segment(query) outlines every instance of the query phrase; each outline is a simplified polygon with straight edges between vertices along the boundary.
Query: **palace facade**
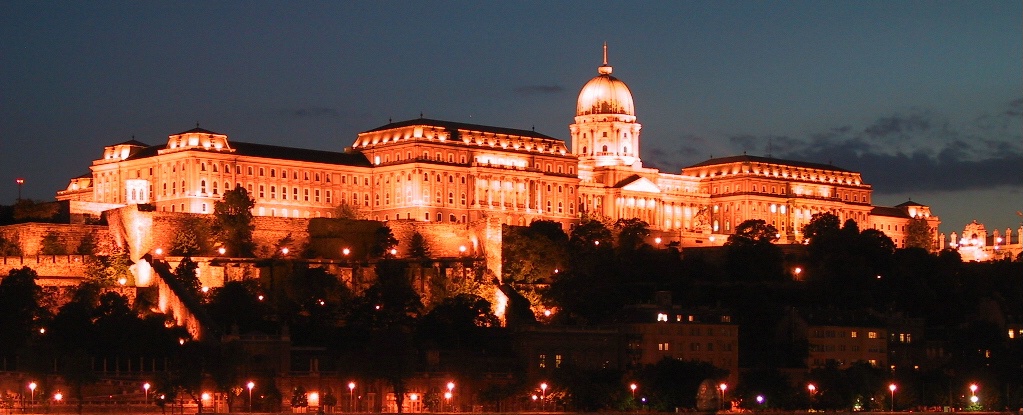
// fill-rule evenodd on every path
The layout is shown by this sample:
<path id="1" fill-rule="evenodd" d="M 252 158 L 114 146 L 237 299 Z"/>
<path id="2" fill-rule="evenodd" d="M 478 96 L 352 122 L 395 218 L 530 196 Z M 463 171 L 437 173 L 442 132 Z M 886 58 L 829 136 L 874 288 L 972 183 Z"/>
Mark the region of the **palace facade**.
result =
<path id="1" fill-rule="evenodd" d="M 860 173 L 825 164 L 744 155 L 712 159 L 683 168 L 678 175 L 643 166 L 640 156 L 641 132 L 629 86 L 613 76 L 604 51 L 604 63 L 579 92 L 574 123 L 569 126 L 571 144 L 539 132 L 421 118 L 391 123 L 359 134 L 350 148 L 335 152 L 240 142 L 216 132 L 196 128 L 169 136 L 165 144 L 151 145 L 133 140 L 105 147 L 102 157 L 92 162 L 90 174 L 72 179 L 67 189 L 57 192 L 57 200 L 70 200 L 73 212 L 97 214 L 106 209 L 133 204 L 150 204 L 160 211 L 210 214 L 225 190 L 243 186 L 255 200 L 255 215 L 287 217 L 332 217 L 341 203 L 357 207 L 366 219 L 465 223 L 492 216 L 509 225 L 525 225 L 534 220 L 553 220 L 570 227 L 584 212 L 610 218 L 640 218 L 664 241 L 680 241 L 683 246 L 721 244 L 741 221 L 761 218 L 777 228 L 781 242 L 800 243 L 800 230 L 815 213 L 827 212 L 888 234 L 899 246 L 904 246 L 906 224 L 915 216 L 927 218 L 936 238 L 939 220 L 926 206 L 910 203 L 892 207 L 872 206 L 872 187 L 863 181 Z"/>

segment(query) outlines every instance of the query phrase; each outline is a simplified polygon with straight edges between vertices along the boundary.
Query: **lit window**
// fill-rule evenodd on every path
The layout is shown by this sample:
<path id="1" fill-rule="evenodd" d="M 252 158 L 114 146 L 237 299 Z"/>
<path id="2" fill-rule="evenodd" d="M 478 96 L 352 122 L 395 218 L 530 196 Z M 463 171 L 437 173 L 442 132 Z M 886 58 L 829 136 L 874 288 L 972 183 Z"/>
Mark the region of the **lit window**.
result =
<path id="1" fill-rule="evenodd" d="M 877 332 L 871 331 L 869 332 L 868 333 L 868 338 L 872 339 L 876 339 L 877 337 Z"/>

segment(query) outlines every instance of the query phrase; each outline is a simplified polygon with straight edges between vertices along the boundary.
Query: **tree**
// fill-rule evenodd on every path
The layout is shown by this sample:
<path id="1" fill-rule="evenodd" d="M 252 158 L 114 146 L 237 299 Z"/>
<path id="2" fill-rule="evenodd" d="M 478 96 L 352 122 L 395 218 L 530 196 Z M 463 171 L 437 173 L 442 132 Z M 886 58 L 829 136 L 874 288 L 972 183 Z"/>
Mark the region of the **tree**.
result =
<path id="1" fill-rule="evenodd" d="M 590 251 L 598 249 L 601 243 L 608 245 L 612 244 L 614 240 L 612 232 L 603 221 L 585 217 L 570 231 L 569 241 L 574 251 Z"/>
<path id="2" fill-rule="evenodd" d="M 757 219 L 744 221 L 735 228 L 735 233 L 729 236 L 725 244 L 726 250 L 726 269 L 733 280 L 760 281 L 779 281 L 785 277 L 783 266 L 783 255 L 781 249 L 773 243 L 778 237 L 776 228 L 765 221 Z"/>
<path id="3" fill-rule="evenodd" d="M 4 237 L 3 235 L 0 235 L 0 256 L 23 256 L 23 251 L 21 247 L 20 240 L 16 236 L 9 239 Z"/>
<path id="4" fill-rule="evenodd" d="M 729 236 L 725 244 L 726 246 L 731 245 L 751 245 L 769 243 L 773 243 L 778 240 L 778 234 L 777 230 L 773 225 L 767 224 L 765 220 L 756 219 L 754 220 L 747 220 L 736 226 L 735 233 Z"/>
<path id="5" fill-rule="evenodd" d="M 189 257 L 185 256 L 174 270 L 174 276 L 178 283 L 191 294 L 199 297 L 201 290 L 201 284 L 196 274 L 196 270 L 198 269 L 198 264 Z"/>
<path id="6" fill-rule="evenodd" d="M 6 277 L 0 280 L 0 328 L 0 354 L 10 355 L 27 344 L 38 318 L 42 317 L 43 311 L 39 306 L 41 290 L 36 283 L 37 273 L 30 268 L 11 269 Z"/>
<path id="7" fill-rule="evenodd" d="M 918 216 L 911 219 L 906 229 L 906 248 L 921 248 L 931 252 L 934 247 L 932 230 L 929 226 L 925 218 Z"/>
<path id="8" fill-rule="evenodd" d="M 232 190 L 225 191 L 222 200 L 214 203 L 214 222 L 213 229 L 219 240 L 227 251 L 228 255 L 243 257 L 252 257 L 255 246 L 252 239 L 252 234 L 254 227 L 252 223 L 253 217 L 251 210 L 255 203 L 244 188 L 239 186 Z"/>
<path id="9" fill-rule="evenodd" d="M 180 256 L 188 256 L 201 255 L 212 252 L 212 248 L 210 242 L 213 238 L 211 228 L 209 221 L 201 217 L 189 217 L 182 221 L 179 225 L 170 249 L 171 255 Z"/>
<path id="10" fill-rule="evenodd" d="M 423 235 L 418 232 L 414 232 L 410 238 L 409 245 L 410 243 L 409 254 L 410 257 L 418 259 L 427 259 L 431 257 L 431 251 L 429 243 Z"/>
<path id="11" fill-rule="evenodd" d="M 552 221 L 534 221 L 527 227 L 506 226 L 503 232 L 502 247 L 502 281 L 517 283 L 549 282 L 556 270 L 560 272 L 568 261 L 567 243 L 568 237 L 562 229 L 560 224 Z"/>
<path id="12" fill-rule="evenodd" d="M 617 246 L 624 252 L 635 251 L 645 244 L 645 238 L 650 235 L 649 226 L 646 222 L 636 218 L 620 218 L 614 224 L 614 232 L 616 236 Z"/>
<path id="13" fill-rule="evenodd" d="M 728 371 L 718 368 L 707 362 L 693 361 L 685 361 L 667 357 L 652 365 L 646 365 L 638 372 L 638 380 L 640 384 L 644 385 L 645 395 L 649 397 L 651 408 L 662 411 L 667 411 L 676 408 L 696 408 L 697 404 L 696 399 L 700 384 L 708 380 L 718 381 L 728 375 Z"/>
<path id="14" fill-rule="evenodd" d="M 360 206 L 355 202 L 350 203 L 344 202 L 335 207 L 334 212 L 334 217 L 341 219 L 360 220 L 365 218 L 365 214 L 361 210 Z"/>
<path id="15" fill-rule="evenodd" d="M 802 229 L 803 234 L 805 239 L 813 240 L 813 238 L 834 233 L 840 230 L 840 219 L 835 215 L 831 213 L 817 213 L 812 215 L 811 219 Z"/>
<path id="16" fill-rule="evenodd" d="M 382 258 L 390 255 L 390 251 L 398 244 L 398 240 L 394 236 L 390 228 L 386 226 L 382 226 L 375 231 L 373 244 L 370 250 L 370 255 L 375 258 Z"/>
<path id="17" fill-rule="evenodd" d="M 94 255 L 95 253 L 97 244 L 95 236 L 91 232 L 85 234 L 80 240 L 75 253 L 79 255 Z"/>
<path id="18" fill-rule="evenodd" d="M 60 239 L 60 234 L 55 231 L 50 231 L 45 234 L 40 243 L 40 248 L 39 253 L 42 255 L 65 255 L 68 253 L 68 249 Z"/>

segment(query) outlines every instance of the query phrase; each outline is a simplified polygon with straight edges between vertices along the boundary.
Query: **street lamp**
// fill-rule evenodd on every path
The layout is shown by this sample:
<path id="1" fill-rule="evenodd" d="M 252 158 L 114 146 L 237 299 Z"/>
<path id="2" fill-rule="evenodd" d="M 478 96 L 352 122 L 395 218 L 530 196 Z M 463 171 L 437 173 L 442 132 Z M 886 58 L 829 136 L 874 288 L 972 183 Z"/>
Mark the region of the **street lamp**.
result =
<path id="1" fill-rule="evenodd" d="M 895 384 L 891 383 L 888 387 L 891 393 L 891 411 L 894 411 L 894 400 L 895 392 L 897 388 Z"/>
<path id="2" fill-rule="evenodd" d="M 246 386 L 247 386 L 249 396 L 249 400 L 248 404 L 250 414 L 252 411 L 252 391 L 255 385 L 254 381 L 249 381 Z"/>
<path id="3" fill-rule="evenodd" d="M 544 410 L 545 406 L 545 393 L 548 386 L 547 383 L 544 382 L 540 384 L 541 394 L 541 410 Z"/>
<path id="4" fill-rule="evenodd" d="M 638 386 L 636 383 L 632 383 L 629 385 L 632 395 L 632 399 L 635 400 L 635 392 Z"/>
<path id="5" fill-rule="evenodd" d="M 807 385 L 810 397 L 810 410 L 812 411 L 813 402 L 815 395 L 816 390 L 816 386 L 811 383 Z"/>
<path id="6" fill-rule="evenodd" d="M 148 404 L 148 393 L 151 387 L 151 384 L 147 382 L 142 385 L 145 393 L 145 403 Z"/>
<path id="7" fill-rule="evenodd" d="M 30 404 L 34 404 L 34 393 L 37 387 L 36 381 L 35 383 L 34 381 L 29 383 L 28 387 L 29 387 L 31 393 L 31 397 Z"/>
<path id="8" fill-rule="evenodd" d="M 350 391 L 350 409 L 353 413 L 355 411 L 354 398 L 354 389 L 356 386 L 355 382 L 348 382 L 348 387 Z"/>
<path id="9" fill-rule="evenodd" d="M 22 187 L 24 183 L 25 180 L 22 178 L 16 178 L 15 182 L 18 186 L 18 196 L 17 200 L 20 201 L 22 197 Z"/>
<path id="10" fill-rule="evenodd" d="M 727 385 L 726 383 L 722 383 L 719 385 L 719 389 L 721 393 L 721 402 L 719 408 L 719 409 L 723 408 L 724 403 L 725 399 L 725 393 L 727 389 Z"/>
<path id="11" fill-rule="evenodd" d="M 453 396 L 453 390 L 455 386 L 454 382 L 450 381 L 446 384 L 448 391 L 449 392 L 445 393 L 445 397 L 448 401 L 448 405 L 450 409 L 451 407 L 451 399 Z"/>
<path id="12" fill-rule="evenodd" d="M 971 392 L 970 402 L 975 405 L 979 402 L 979 398 L 976 394 L 978 387 L 976 384 L 970 384 L 969 388 Z"/>

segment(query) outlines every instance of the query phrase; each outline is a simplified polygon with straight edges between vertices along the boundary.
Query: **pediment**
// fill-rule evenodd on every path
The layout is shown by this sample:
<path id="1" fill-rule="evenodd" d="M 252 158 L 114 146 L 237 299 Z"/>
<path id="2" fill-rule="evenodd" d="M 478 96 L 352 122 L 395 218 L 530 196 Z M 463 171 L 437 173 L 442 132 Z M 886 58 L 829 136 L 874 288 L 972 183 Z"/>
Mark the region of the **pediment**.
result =
<path id="1" fill-rule="evenodd" d="M 634 176 L 619 183 L 618 187 L 626 191 L 648 193 L 661 193 L 661 189 L 653 182 L 646 178 L 638 176 Z"/>

